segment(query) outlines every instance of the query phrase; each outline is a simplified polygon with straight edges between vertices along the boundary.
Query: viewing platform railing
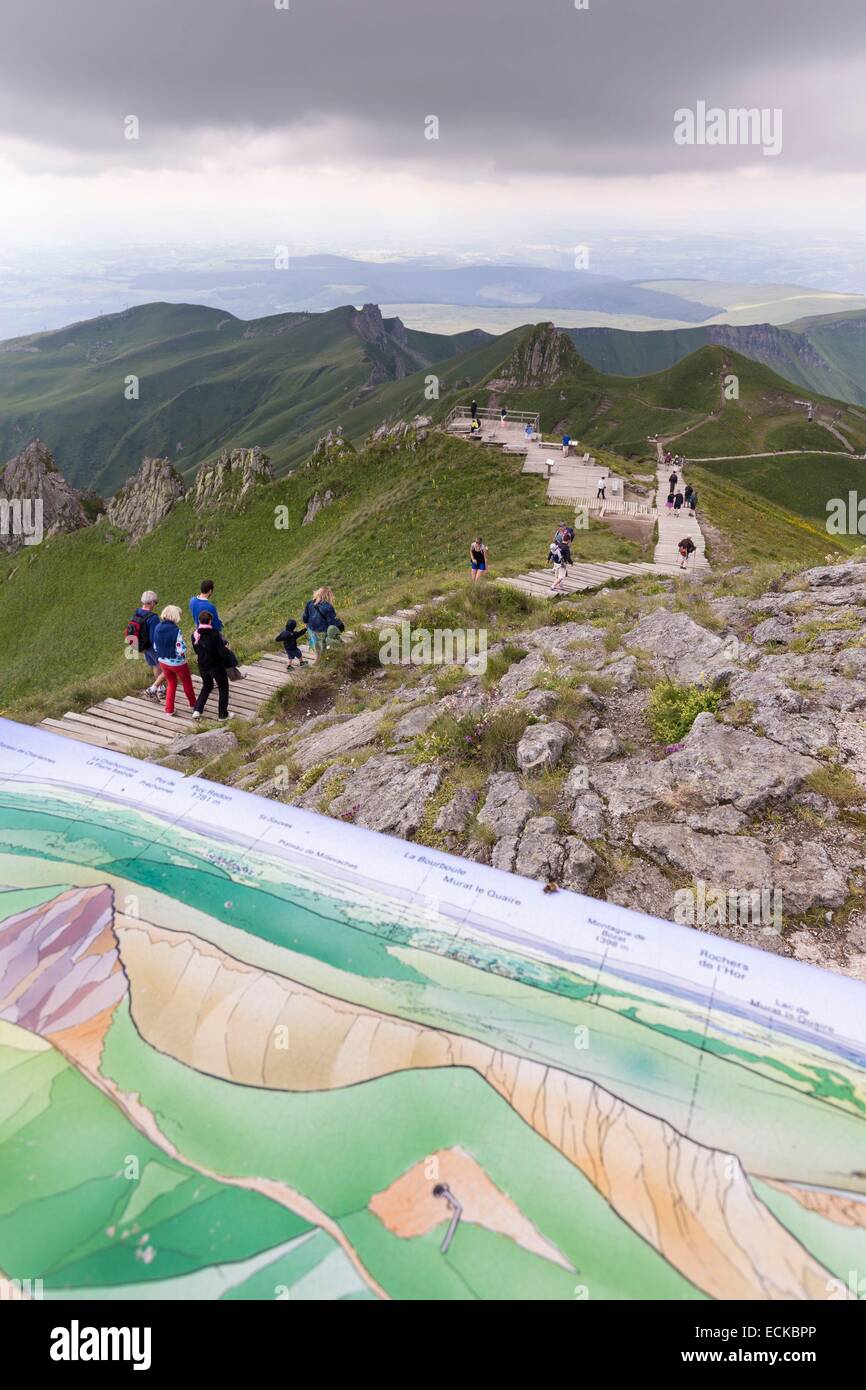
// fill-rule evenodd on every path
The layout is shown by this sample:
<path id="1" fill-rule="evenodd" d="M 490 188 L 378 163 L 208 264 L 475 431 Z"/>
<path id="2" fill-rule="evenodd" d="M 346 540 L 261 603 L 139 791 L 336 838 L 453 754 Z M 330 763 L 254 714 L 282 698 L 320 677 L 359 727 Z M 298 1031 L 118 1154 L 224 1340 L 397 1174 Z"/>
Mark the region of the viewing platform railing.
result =
<path id="1" fill-rule="evenodd" d="M 534 432 L 540 433 L 540 414 L 536 412 L 531 412 L 507 409 L 507 421 L 522 424 L 530 423 L 533 427 Z M 446 428 L 458 419 L 471 419 L 471 407 L 464 405 L 460 405 L 452 408 L 447 417 L 445 423 Z M 502 414 L 498 408 L 478 407 L 476 412 L 478 419 L 499 423 Z"/>

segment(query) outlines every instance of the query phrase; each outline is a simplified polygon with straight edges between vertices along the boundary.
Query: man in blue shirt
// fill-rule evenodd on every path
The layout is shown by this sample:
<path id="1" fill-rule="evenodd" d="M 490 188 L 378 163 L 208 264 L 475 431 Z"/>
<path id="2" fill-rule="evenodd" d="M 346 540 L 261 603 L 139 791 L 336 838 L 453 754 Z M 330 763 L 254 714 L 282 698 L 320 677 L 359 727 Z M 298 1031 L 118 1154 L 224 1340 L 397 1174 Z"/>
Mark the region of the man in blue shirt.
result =
<path id="1" fill-rule="evenodd" d="M 207 611 L 211 613 L 213 619 L 212 624 L 213 630 L 222 631 L 223 626 L 216 607 L 212 600 L 212 595 L 214 588 L 214 580 L 206 579 L 202 581 L 199 595 L 189 598 L 189 608 L 195 625 L 198 625 L 199 614 L 203 611 Z"/>

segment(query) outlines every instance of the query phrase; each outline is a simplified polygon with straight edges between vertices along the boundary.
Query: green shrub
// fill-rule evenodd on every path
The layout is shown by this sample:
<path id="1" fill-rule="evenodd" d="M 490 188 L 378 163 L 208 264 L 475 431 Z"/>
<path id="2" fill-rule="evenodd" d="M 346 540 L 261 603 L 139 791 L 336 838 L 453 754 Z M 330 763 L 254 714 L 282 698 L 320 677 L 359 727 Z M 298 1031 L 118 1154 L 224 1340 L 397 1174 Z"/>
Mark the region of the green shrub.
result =
<path id="1" fill-rule="evenodd" d="M 450 766 L 476 764 L 491 772 L 516 768 L 516 748 L 528 724 L 535 721 L 529 713 L 512 706 L 507 706 L 501 710 L 478 718 L 471 715 L 459 717 L 448 714 L 441 716 L 416 740 L 414 758 L 416 762 L 441 761 Z"/>
<path id="2" fill-rule="evenodd" d="M 688 733 L 699 713 L 708 711 L 714 713 L 718 710 L 722 696 L 720 691 L 700 687 L 695 685 L 681 686 L 671 681 L 661 681 L 651 692 L 646 709 L 646 719 L 653 734 L 660 743 L 671 744 L 681 741 Z"/>

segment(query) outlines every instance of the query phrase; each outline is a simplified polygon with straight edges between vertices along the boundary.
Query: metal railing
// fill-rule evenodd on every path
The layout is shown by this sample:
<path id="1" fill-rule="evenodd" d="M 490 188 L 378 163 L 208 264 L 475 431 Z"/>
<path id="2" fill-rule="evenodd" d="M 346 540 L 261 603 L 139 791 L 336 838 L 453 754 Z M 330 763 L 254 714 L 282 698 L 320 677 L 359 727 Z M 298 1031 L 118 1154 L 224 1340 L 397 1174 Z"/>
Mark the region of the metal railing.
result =
<path id="1" fill-rule="evenodd" d="M 507 414 L 508 421 L 522 424 L 531 423 L 534 430 L 540 433 L 540 413 L 514 410 L 508 409 Z M 445 421 L 446 428 L 459 419 L 471 419 L 472 412 L 470 407 L 465 405 L 459 405 L 452 408 Z M 500 421 L 501 415 L 499 408 L 478 407 L 476 411 L 477 417 L 481 420 Z"/>

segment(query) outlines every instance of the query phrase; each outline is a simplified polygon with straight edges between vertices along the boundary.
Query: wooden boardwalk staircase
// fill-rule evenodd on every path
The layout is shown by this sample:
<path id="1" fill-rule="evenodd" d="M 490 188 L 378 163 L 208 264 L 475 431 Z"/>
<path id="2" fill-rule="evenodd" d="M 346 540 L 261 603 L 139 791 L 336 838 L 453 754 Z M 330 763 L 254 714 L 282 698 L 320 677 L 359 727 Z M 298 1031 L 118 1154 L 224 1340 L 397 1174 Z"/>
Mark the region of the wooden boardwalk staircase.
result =
<path id="1" fill-rule="evenodd" d="M 194 731 L 197 724 L 179 687 L 173 716 L 166 715 L 162 703 L 140 695 L 106 699 L 82 712 L 68 711 L 60 719 L 44 718 L 40 726 L 62 735 L 103 749 L 148 754 L 164 751 L 172 740 Z M 268 654 L 252 665 L 241 665 L 246 679 L 230 683 L 228 708 L 234 716 L 251 719 L 258 715 L 264 702 L 290 679 L 285 656 Z M 214 689 L 200 723 L 205 725 L 216 719 L 217 693 Z M 200 688 L 201 678 L 194 672 L 193 683 L 197 692 Z M 143 675 L 149 669 L 142 664 Z"/>

